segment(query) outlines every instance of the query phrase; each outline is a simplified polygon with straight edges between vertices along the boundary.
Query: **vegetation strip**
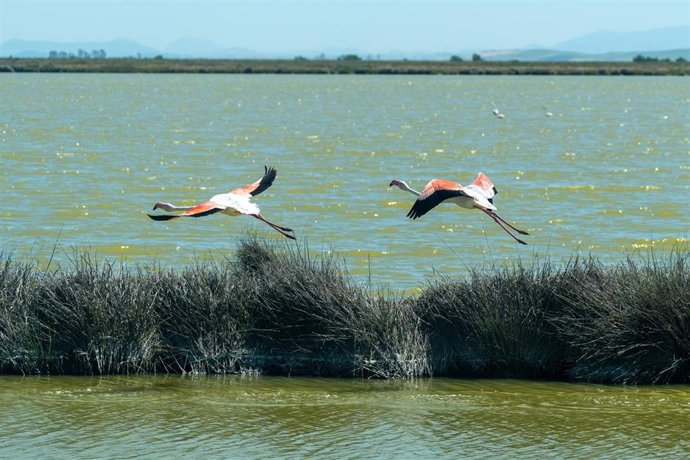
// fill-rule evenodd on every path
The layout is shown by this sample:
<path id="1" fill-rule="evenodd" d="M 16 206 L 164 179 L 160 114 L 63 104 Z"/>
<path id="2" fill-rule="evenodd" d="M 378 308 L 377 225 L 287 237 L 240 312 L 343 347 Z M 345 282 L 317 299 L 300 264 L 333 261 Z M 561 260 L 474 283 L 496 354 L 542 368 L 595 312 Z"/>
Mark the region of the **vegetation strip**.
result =
<path id="1" fill-rule="evenodd" d="M 384 290 L 374 292 L 353 282 L 340 259 L 328 254 L 313 254 L 306 246 L 271 243 L 249 235 L 241 240 L 233 258 L 199 263 L 177 271 L 156 266 L 135 269 L 113 262 L 99 262 L 89 253 L 75 253 L 69 267 L 38 270 L 35 263 L 19 261 L 8 255 L 0 256 L 0 372 L 24 374 L 114 374 L 152 372 L 195 373 L 251 373 L 388 378 L 412 378 L 424 376 L 506 377 L 642 384 L 646 383 L 690 383 L 690 253 L 686 248 L 665 255 L 630 256 L 616 265 L 606 265 L 593 258 L 575 258 L 558 267 L 548 262 L 474 270 L 461 279 L 438 278 L 417 296 L 407 296 Z"/>
<path id="2" fill-rule="evenodd" d="M 423 61 L 337 60 L 309 60 L 305 59 L 283 60 L 223 60 L 201 59 L 150 59 L 116 58 L 100 59 L 68 58 L 0 58 L 0 72 L 66 72 L 99 73 L 210 73 L 233 74 L 336 74 L 475 75 L 674 75 L 685 76 L 690 75 L 690 61 L 652 61 L 640 60 L 633 62 L 580 62 L 470 61 Z"/>

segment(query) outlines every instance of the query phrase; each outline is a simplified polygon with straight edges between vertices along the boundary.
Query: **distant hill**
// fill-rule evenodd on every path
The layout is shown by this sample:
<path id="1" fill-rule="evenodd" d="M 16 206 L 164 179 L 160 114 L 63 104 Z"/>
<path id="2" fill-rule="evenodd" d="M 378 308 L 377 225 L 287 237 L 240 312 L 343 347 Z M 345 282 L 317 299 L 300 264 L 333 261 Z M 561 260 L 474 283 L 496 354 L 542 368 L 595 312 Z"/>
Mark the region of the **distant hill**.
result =
<path id="1" fill-rule="evenodd" d="M 105 42 L 70 42 L 70 43 L 47 41 L 17 40 L 10 40 L 0 44 L 0 56 L 27 57 L 25 58 L 38 57 L 48 57 L 51 51 L 63 52 L 77 56 L 80 49 L 90 53 L 96 50 L 104 50 L 107 57 L 153 57 L 160 54 L 160 51 L 140 44 L 134 41 L 123 39 L 119 39 Z"/>
<path id="2" fill-rule="evenodd" d="M 623 32 L 601 31 L 574 38 L 557 44 L 555 49 L 591 54 L 598 54 L 616 52 L 643 52 L 690 48 L 690 27 L 670 27 L 641 31 Z"/>
<path id="3" fill-rule="evenodd" d="M 550 62 L 613 62 L 632 61 L 634 57 L 640 55 L 653 58 L 674 60 L 681 58 L 690 61 L 690 48 L 673 50 L 653 51 L 613 52 L 596 54 L 590 53 L 583 53 L 550 49 L 512 50 L 490 50 L 479 53 L 483 59 L 491 61 L 511 61 Z"/>
<path id="4" fill-rule="evenodd" d="M 398 60 L 448 60 L 452 54 L 469 60 L 476 51 L 486 60 L 551 61 L 630 61 L 637 55 L 674 60 L 678 58 L 690 59 L 690 27 L 672 27 L 650 30 L 630 32 L 615 32 L 601 31 L 575 38 L 559 43 L 552 49 L 476 50 L 465 50 L 457 52 L 412 53 L 402 50 L 372 54 L 365 51 L 347 48 L 315 50 L 296 50 L 291 53 L 263 53 L 244 48 L 221 47 L 210 41 L 191 37 L 182 37 L 160 51 L 130 40 L 122 39 L 105 42 L 89 42 L 67 43 L 44 41 L 11 40 L 0 44 L 0 57 L 48 57 L 51 51 L 64 52 L 75 55 L 81 50 L 91 53 L 95 50 L 104 50 L 107 57 L 138 57 L 147 58 L 161 55 L 167 58 L 242 59 L 290 59 L 297 56 L 309 58 L 320 56 L 332 59 L 345 54 L 356 54 L 365 59 Z"/>
<path id="5" fill-rule="evenodd" d="M 219 59 L 231 57 L 237 59 L 245 59 L 262 58 L 261 54 L 245 48 L 224 48 L 217 45 L 213 42 L 209 40 L 190 37 L 184 37 L 175 41 L 166 47 L 161 54 L 166 57 L 173 58 L 194 58 Z"/>
<path id="6" fill-rule="evenodd" d="M 601 31 L 575 38 L 559 43 L 552 49 L 487 50 L 480 53 L 483 58 L 489 60 L 551 61 L 575 62 L 580 61 L 631 61 L 637 54 L 655 58 L 675 60 L 679 58 L 690 60 L 690 27 L 671 27 L 650 30 L 629 32 L 619 32 Z"/>

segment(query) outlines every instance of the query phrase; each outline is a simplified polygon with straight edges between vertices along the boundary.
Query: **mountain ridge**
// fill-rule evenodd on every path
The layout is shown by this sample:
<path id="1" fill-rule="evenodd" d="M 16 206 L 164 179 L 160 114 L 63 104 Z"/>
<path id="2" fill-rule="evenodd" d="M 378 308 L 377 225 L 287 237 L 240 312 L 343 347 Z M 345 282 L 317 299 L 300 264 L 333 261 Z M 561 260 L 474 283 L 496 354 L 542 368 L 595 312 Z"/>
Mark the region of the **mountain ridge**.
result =
<path id="1" fill-rule="evenodd" d="M 243 59 L 292 59 L 296 57 L 334 59 L 345 54 L 356 54 L 365 59 L 388 60 L 445 60 L 455 55 L 468 60 L 476 53 L 486 60 L 580 61 L 623 61 L 630 60 L 638 54 L 654 58 L 675 60 L 679 58 L 690 60 L 690 27 L 667 27 L 642 31 L 624 32 L 599 31 L 573 38 L 559 43 L 554 48 L 522 48 L 510 50 L 470 50 L 427 52 L 393 51 L 386 53 L 372 53 L 348 47 L 332 49 L 286 52 L 260 52 L 245 48 L 219 46 L 210 40 L 191 37 L 181 37 L 163 49 L 155 49 L 129 39 L 118 39 L 102 42 L 89 41 L 83 42 L 62 42 L 34 40 L 9 40 L 0 44 L 0 57 L 48 57 L 51 52 L 62 52 L 76 56 L 91 53 L 96 50 L 104 50 L 107 57 L 133 57 L 150 58 L 158 56 L 170 58 Z"/>
<path id="2" fill-rule="evenodd" d="M 558 43 L 554 48 L 583 53 L 596 54 L 615 52 L 645 52 L 675 49 L 690 48 L 690 27 L 668 27 L 629 32 L 597 31 L 577 37 Z"/>

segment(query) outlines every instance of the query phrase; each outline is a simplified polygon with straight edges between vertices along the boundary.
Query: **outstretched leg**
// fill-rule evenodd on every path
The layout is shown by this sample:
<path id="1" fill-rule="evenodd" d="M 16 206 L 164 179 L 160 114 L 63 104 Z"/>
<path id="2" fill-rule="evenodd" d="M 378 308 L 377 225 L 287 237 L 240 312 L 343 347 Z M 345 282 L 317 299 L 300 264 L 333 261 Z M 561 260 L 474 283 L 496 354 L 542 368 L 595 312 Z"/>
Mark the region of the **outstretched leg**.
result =
<path id="1" fill-rule="evenodd" d="M 528 244 L 522 240 L 518 238 L 512 233 L 501 223 L 502 219 L 500 221 L 495 214 L 489 211 L 479 208 L 488 215 L 505 231 L 514 239 L 519 243 L 524 245 Z M 508 224 L 511 228 L 515 228 L 513 227 Z"/>
<path id="2" fill-rule="evenodd" d="M 489 212 L 495 217 L 515 231 L 523 235 L 529 235 L 529 233 L 523 230 L 521 230 L 513 226 L 508 222 L 506 221 L 494 211 L 487 211 Z"/>
<path id="3" fill-rule="evenodd" d="M 288 232 L 295 232 L 291 228 L 280 226 L 269 221 L 259 214 L 250 214 L 254 217 L 264 222 L 283 235 L 291 239 L 296 239 L 294 236 L 289 234 Z"/>

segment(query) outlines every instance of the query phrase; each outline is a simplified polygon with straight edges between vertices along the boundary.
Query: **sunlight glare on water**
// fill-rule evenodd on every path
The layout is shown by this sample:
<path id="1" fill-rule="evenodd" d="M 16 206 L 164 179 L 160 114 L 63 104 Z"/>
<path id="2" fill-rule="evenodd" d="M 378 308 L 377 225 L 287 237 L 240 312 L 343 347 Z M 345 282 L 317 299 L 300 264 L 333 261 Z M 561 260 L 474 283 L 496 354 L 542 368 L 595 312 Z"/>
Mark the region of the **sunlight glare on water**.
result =
<path id="1" fill-rule="evenodd" d="M 277 241 L 282 237 L 252 218 L 217 216 L 186 221 L 152 222 L 145 215 L 157 200 L 188 206 L 260 178 L 265 164 L 278 168 L 275 185 L 255 199 L 267 219 L 293 228 L 312 250 L 332 250 L 344 256 L 353 275 L 364 282 L 371 272 L 376 282 L 406 290 L 415 289 L 437 272 L 461 276 L 468 266 L 545 257 L 561 260 L 590 253 L 606 260 L 618 260 L 631 251 L 669 250 L 688 241 L 690 169 L 690 80 L 681 77 L 413 76 L 161 75 L 0 74 L 0 130 L 1 251 L 48 261 L 57 241 L 56 261 L 67 258 L 73 245 L 135 264 L 158 260 L 165 266 L 180 267 L 196 259 L 229 255 L 248 228 Z M 484 214 L 444 204 L 415 222 L 405 217 L 415 197 L 387 184 L 395 177 L 420 190 L 430 178 L 445 178 L 468 185 L 480 170 L 489 175 L 500 192 L 494 201 L 504 218 L 530 232 L 521 248 Z M 494 103 L 506 117 L 498 120 L 491 112 Z"/>

